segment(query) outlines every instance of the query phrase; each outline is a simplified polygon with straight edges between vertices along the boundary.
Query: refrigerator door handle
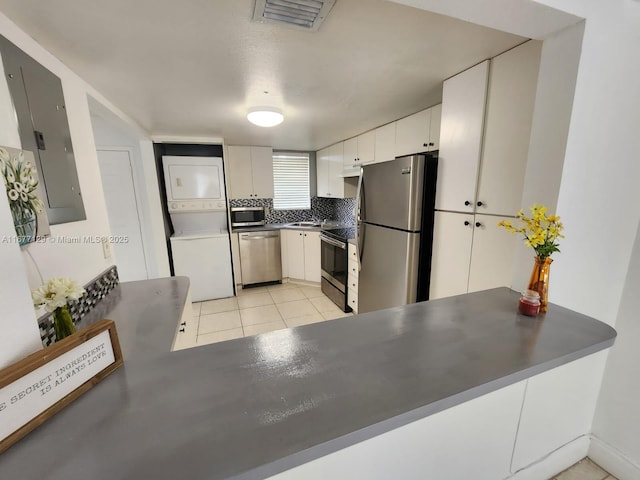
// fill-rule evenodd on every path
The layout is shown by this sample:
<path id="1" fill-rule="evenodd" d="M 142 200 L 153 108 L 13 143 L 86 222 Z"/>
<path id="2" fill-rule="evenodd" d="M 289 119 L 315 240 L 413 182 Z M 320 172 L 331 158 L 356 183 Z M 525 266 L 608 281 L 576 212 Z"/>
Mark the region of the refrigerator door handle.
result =
<path id="1" fill-rule="evenodd" d="M 358 182 L 356 200 L 356 228 L 355 237 L 356 245 L 358 249 L 357 256 L 356 254 L 358 265 L 358 271 L 361 271 L 361 263 L 362 253 L 361 236 L 360 232 L 362 227 L 363 229 L 362 217 L 361 213 L 363 209 L 364 193 L 364 168 L 360 167 L 360 174 Z"/>

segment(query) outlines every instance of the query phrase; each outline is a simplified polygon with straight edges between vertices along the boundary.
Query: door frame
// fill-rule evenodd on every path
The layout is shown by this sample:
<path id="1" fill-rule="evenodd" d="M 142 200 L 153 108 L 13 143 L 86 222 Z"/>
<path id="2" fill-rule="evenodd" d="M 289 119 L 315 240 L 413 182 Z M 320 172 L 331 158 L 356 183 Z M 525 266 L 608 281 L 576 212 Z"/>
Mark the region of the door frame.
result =
<path id="1" fill-rule="evenodd" d="M 124 146 L 100 146 L 96 145 L 96 153 L 98 157 L 98 165 L 100 166 L 99 151 L 122 152 L 127 152 L 128 156 L 136 205 L 136 212 L 138 220 L 138 228 L 140 232 L 143 253 L 146 277 L 146 279 L 149 279 L 149 273 L 151 265 L 151 261 L 146 244 L 146 237 L 148 233 L 144 222 L 145 218 L 143 212 L 143 207 L 138 190 L 139 190 L 141 183 L 140 175 L 139 174 L 133 163 L 134 156 L 133 152 L 133 148 Z"/>

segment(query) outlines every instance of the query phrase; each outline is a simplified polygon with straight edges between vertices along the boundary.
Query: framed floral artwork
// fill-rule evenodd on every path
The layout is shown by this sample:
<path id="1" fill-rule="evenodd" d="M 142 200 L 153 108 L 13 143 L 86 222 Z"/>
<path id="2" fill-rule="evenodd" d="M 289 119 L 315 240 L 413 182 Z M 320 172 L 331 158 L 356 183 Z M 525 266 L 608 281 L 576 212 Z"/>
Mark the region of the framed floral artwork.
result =
<path id="1" fill-rule="evenodd" d="M 7 147 L 0 147 L 0 172 L 4 181 L 6 193 L 16 232 L 16 241 L 22 246 L 32 243 L 38 238 L 46 237 L 50 232 L 49 225 L 44 206 L 42 192 L 35 164 L 33 152 Z"/>

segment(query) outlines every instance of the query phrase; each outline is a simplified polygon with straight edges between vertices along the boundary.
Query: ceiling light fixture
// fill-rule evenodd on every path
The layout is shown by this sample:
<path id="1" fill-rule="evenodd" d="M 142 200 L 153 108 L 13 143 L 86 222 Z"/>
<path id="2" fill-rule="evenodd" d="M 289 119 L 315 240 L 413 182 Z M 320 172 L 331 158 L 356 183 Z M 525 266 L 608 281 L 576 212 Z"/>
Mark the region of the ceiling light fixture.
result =
<path id="1" fill-rule="evenodd" d="M 283 113 L 279 109 L 270 107 L 257 107 L 250 109 L 247 115 L 247 119 L 254 124 L 261 127 L 272 127 L 278 125 L 283 122 L 284 118 Z"/>

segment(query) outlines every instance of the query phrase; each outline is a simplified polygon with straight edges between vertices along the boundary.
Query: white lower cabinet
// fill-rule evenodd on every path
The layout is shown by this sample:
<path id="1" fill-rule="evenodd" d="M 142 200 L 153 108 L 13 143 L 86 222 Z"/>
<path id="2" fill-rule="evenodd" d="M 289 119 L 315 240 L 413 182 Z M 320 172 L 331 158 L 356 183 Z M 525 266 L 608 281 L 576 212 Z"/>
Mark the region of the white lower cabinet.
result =
<path id="1" fill-rule="evenodd" d="M 527 382 L 526 397 L 523 403 L 517 439 L 514 446 L 512 471 L 515 472 L 539 460 L 553 451 L 590 432 L 608 352 L 602 351 L 532 377 Z M 546 473 L 548 478 L 583 457 L 579 455 L 577 459 L 569 460 L 555 471 Z M 536 342 L 533 337 L 530 342 Z"/>
<path id="2" fill-rule="evenodd" d="M 171 350 L 173 351 L 195 347 L 196 345 L 198 327 L 199 317 L 195 317 L 192 312 L 192 303 L 190 291 L 189 291 L 186 299 L 182 315 L 177 326 L 176 334 L 174 340 Z"/>
<path id="3" fill-rule="evenodd" d="M 519 382 L 440 412 L 380 434 L 271 477 L 268 480 L 299 480 L 352 479 L 385 480 L 392 478 L 407 480 L 437 479 L 442 480 L 497 480 L 509 477 L 511 459 L 526 382 Z"/>
<path id="4" fill-rule="evenodd" d="M 436 212 L 435 218 L 430 293 L 429 299 L 441 298 L 503 286 L 510 287 L 516 245 L 520 239 L 499 228 L 496 223 L 509 218 L 489 215 L 443 212 Z"/>
<path id="5" fill-rule="evenodd" d="M 238 233 L 231 233 L 231 251 L 232 261 L 234 280 L 235 285 L 242 285 L 242 280 L 240 258 L 239 240 Z"/>
<path id="6" fill-rule="evenodd" d="M 356 315 L 358 312 L 358 286 L 359 272 L 357 258 L 357 247 L 353 244 L 348 244 L 348 257 L 347 292 L 347 303 Z"/>
<path id="7" fill-rule="evenodd" d="M 385 480 L 392 477 L 407 480 L 439 479 L 448 480 L 548 479 L 587 455 L 588 441 L 583 441 L 590 431 L 608 351 L 602 351 L 513 384 L 375 436 L 268 478 L 272 480 L 311 480 L 365 478 L 369 480 Z M 528 340 L 535 343 L 535 337 Z"/>
<path id="8" fill-rule="evenodd" d="M 287 271 L 289 278 L 319 283 L 321 276 L 320 272 L 321 268 L 321 259 L 320 232 L 316 231 L 300 230 L 281 230 L 281 236 L 285 237 L 286 247 L 286 255 L 283 255 L 283 271 Z"/>

